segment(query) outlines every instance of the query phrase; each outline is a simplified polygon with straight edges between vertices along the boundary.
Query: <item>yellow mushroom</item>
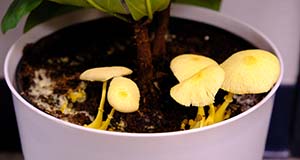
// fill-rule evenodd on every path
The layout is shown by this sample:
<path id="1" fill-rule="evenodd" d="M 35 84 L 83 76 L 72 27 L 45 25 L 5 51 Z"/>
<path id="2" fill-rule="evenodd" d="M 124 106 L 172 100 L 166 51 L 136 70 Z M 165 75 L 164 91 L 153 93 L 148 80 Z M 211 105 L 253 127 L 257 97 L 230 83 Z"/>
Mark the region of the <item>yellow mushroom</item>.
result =
<path id="1" fill-rule="evenodd" d="M 171 60 L 170 67 L 175 77 L 181 82 L 186 79 L 189 78 L 195 74 L 202 69 L 208 66 L 213 64 L 217 65 L 217 61 L 216 63 L 214 60 L 207 57 L 201 55 L 191 54 L 183 54 L 178 56 Z"/>
<path id="2" fill-rule="evenodd" d="M 216 112 L 215 121 L 218 122 L 224 120 L 224 113 L 227 107 L 232 100 L 233 94 L 254 94 L 263 93 L 269 91 L 279 78 L 280 72 L 280 64 L 278 58 L 270 52 L 258 49 L 254 49 L 250 50 L 246 50 L 242 51 L 236 53 L 231 56 L 220 65 L 225 71 L 225 78 L 221 88 L 230 93 L 224 98 L 225 102 L 220 106 Z"/>
<path id="3" fill-rule="evenodd" d="M 82 80 L 93 81 L 99 81 L 104 82 L 114 77 L 119 76 L 123 76 L 132 74 L 132 70 L 128 68 L 121 66 L 112 66 L 110 67 L 101 67 L 89 69 L 85 71 L 80 75 L 80 79 Z"/>
<path id="4" fill-rule="evenodd" d="M 125 113 L 129 113 L 137 111 L 139 107 L 140 93 L 138 87 L 135 82 L 127 78 L 123 77 L 116 77 L 112 79 L 112 80 L 109 87 L 107 96 L 109 104 L 113 107 L 113 108 L 110 113 L 104 124 L 102 125 L 100 129 L 105 130 L 106 130 L 110 122 L 110 121 L 113 117 L 115 110 Z"/>
<path id="5" fill-rule="evenodd" d="M 137 111 L 139 107 L 140 93 L 138 87 L 135 82 L 127 78 L 123 77 L 116 77 L 111 81 L 110 86 L 108 92 L 108 101 L 110 105 L 118 111 L 121 112 L 125 113 L 129 113 Z"/>
<path id="6" fill-rule="evenodd" d="M 80 79 L 82 80 L 93 81 L 99 81 L 103 82 L 102 89 L 101 99 L 100 102 L 97 115 L 95 119 L 91 124 L 87 125 L 88 128 L 93 128 L 100 129 L 100 128 L 102 124 L 102 120 L 106 95 L 107 81 L 112 78 L 117 76 L 121 76 L 128 75 L 132 73 L 132 72 L 133 71 L 128 68 L 120 66 L 113 66 L 109 67 L 102 67 L 89 69 L 84 72 L 80 75 Z"/>
<path id="7" fill-rule="evenodd" d="M 224 72 L 222 68 L 218 65 L 212 64 L 202 69 L 195 74 L 191 77 L 183 81 L 171 88 L 170 93 L 171 97 L 177 102 L 182 105 L 187 106 L 198 106 L 198 111 L 197 115 L 195 119 L 196 123 L 190 128 L 195 128 L 200 127 L 206 125 L 212 124 L 214 120 L 214 108 L 213 104 L 214 102 L 214 98 L 222 84 L 224 79 Z M 210 113 L 209 117 L 205 120 L 205 115 L 203 107 L 209 105 L 210 109 Z"/>

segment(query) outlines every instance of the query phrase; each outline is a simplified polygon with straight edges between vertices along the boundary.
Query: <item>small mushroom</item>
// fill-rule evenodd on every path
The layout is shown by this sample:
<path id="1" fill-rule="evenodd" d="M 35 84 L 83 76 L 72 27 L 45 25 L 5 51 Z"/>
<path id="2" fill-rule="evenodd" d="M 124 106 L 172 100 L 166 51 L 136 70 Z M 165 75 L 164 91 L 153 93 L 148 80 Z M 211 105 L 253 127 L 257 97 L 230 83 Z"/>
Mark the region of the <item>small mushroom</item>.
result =
<path id="1" fill-rule="evenodd" d="M 99 81 L 103 82 L 108 80 L 114 77 L 119 76 L 123 76 L 132 74 L 132 70 L 128 68 L 121 66 L 113 66 L 109 67 L 101 67 L 89 69 L 85 71 L 80 75 L 80 79 L 82 80 L 93 81 Z"/>
<path id="2" fill-rule="evenodd" d="M 129 69 L 125 67 L 119 66 L 112 66 L 110 67 L 102 67 L 89 69 L 84 72 L 80 75 L 80 79 L 82 80 L 93 81 L 99 81 L 103 82 L 102 89 L 102 93 L 97 115 L 95 119 L 91 124 L 87 125 L 88 128 L 94 128 L 98 129 L 101 127 L 102 123 L 103 114 L 106 95 L 107 81 L 112 78 L 117 76 L 121 76 L 128 75 L 132 73 L 132 70 Z"/>
<path id="3" fill-rule="evenodd" d="M 276 56 L 271 53 L 270 52 L 258 49 L 254 49 L 250 50 L 246 50 L 242 51 L 236 53 L 231 56 L 220 65 L 225 71 L 225 78 L 221 88 L 230 93 L 224 97 L 225 101 L 218 109 L 216 112 L 215 121 L 218 122 L 224 120 L 224 113 L 227 107 L 232 101 L 233 94 L 254 94 L 263 93 L 269 91 L 279 78 L 280 72 L 280 65 L 279 61 Z"/>
<path id="4" fill-rule="evenodd" d="M 123 77 L 116 77 L 112 79 L 112 80 L 109 87 L 108 92 L 107 98 L 109 103 L 113 108 L 110 113 L 104 124 L 102 125 L 100 129 L 105 130 L 106 130 L 110 122 L 110 121 L 113 117 L 115 110 L 125 113 L 129 113 L 137 111 L 139 107 L 140 93 L 137 85 L 131 80 L 127 78 Z"/>
<path id="5" fill-rule="evenodd" d="M 116 77 L 111 81 L 110 86 L 108 92 L 108 101 L 110 105 L 118 111 L 121 112 L 125 113 L 129 113 L 137 111 L 139 107 L 140 93 L 138 87 L 135 82 L 130 79 L 123 77 Z"/>
<path id="6" fill-rule="evenodd" d="M 213 64 L 206 67 L 202 69 L 195 74 L 191 77 L 183 81 L 171 88 L 170 94 L 173 99 L 180 104 L 186 106 L 199 106 L 197 115 L 195 119 L 196 123 L 192 128 L 196 128 L 203 125 L 205 121 L 204 116 L 205 118 L 203 107 L 209 104 L 212 115 L 210 115 L 207 121 L 207 125 L 213 123 L 214 118 L 211 116 L 214 116 L 214 108 L 213 104 L 214 102 L 214 98 L 222 84 L 224 79 L 224 72 L 222 68 L 218 65 Z M 199 123 L 199 119 L 201 120 Z"/>
<path id="7" fill-rule="evenodd" d="M 213 59 L 200 55 L 192 54 L 183 54 L 176 57 L 171 61 L 170 66 L 171 69 L 176 78 L 181 82 L 186 79 L 192 76 L 198 72 L 202 69 L 208 66 L 213 64 L 218 65 Z"/>

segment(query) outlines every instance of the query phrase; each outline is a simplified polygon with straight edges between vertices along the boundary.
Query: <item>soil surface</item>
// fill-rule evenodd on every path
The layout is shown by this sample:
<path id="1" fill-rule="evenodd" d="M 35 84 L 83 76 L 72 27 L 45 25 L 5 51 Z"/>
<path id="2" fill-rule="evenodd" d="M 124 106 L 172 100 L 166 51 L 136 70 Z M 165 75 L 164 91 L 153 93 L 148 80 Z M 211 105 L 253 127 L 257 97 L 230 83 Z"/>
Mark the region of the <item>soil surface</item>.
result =
<path id="1" fill-rule="evenodd" d="M 125 66 L 133 70 L 133 74 L 128 77 L 135 81 L 137 80 L 136 48 L 134 42 L 133 29 L 129 24 L 114 18 L 105 18 L 75 25 L 69 27 L 58 31 L 32 44 L 28 44 L 24 49 L 24 55 L 19 65 L 17 73 L 17 80 L 18 90 L 25 99 L 41 110 L 49 114 L 66 121 L 80 125 L 89 124 L 94 118 L 97 113 L 101 95 L 102 86 L 102 82 L 88 82 L 79 80 L 79 75 L 84 71 L 91 68 L 105 66 Z M 126 132 L 145 132 L 149 133 L 158 132 L 168 132 L 181 130 L 181 122 L 185 119 L 194 119 L 197 111 L 197 107 L 185 107 L 178 104 L 171 98 L 169 94 L 170 88 L 178 83 L 178 82 L 171 72 L 169 66 L 171 59 L 178 55 L 186 53 L 195 53 L 210 57 L 221 63 L 232 54 L 238 51 L 246 49 L 252 49 L 256 47 L 244 40 L 228 32 L 206 24 L 174 18 L 170 20 L 170 30 L 167 38 L 167 56 L 154 59 L 154 69 L 157 78 L 153 82 L 160 95 L 156 105 L 145 107 L 141 106 L 139 111 L 127 114 L 116 112 L 109 128 L 112 130 Z M 235 95 L 234 100 L 230 105 L 228 109 L 232 112 L 231 117 L 245 111 L 260 101 L 266 94 L 258 94 L 256 95 Z M 222 104 L 225 91 L 220 90 L 216 96 L 215 105 Z M 109 114 L 111 108 L 106 100 L 104 118 Z"/>

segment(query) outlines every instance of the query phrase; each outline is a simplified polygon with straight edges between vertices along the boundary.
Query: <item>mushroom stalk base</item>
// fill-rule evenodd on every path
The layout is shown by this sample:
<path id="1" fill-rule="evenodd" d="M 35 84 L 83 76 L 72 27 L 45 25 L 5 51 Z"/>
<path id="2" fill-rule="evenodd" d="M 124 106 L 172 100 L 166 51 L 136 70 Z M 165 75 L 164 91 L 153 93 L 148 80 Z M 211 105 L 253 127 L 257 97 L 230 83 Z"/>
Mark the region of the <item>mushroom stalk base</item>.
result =
<path id="1" fill-rule="evenodd" d="M 225 116 L 225 113 L 226 109 L 228 106 L 233 100 L 233 93 L 227 93 L 229 94 L 225 96 L 224 99 L 225 100 L 222 104 L 217 110 L 215 116 L 215 123 L 219 122 L 224 120 Z"/>
<path id="2" fill-rule="evenodd" d="M 104 109 L 104 107 L 106 96 L 107 81 L 105 81 L 104 83 L 103 81 L 102 89 L 102 93 L 100 102 L 97 115 L 94 121 L 90 124 L 85 127 L 91 128 L 100 129 L 101 125 L 102 125 L 102 121 Z"/>

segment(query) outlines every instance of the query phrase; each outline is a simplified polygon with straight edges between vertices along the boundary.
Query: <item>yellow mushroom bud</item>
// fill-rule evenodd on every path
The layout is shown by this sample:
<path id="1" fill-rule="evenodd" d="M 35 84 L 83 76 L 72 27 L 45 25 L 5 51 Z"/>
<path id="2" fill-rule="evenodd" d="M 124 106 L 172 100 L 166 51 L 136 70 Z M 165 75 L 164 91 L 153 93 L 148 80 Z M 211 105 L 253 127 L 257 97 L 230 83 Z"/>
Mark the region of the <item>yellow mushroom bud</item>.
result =
<path id="1" fill-rule="evenodd" d="M 217 61 L 216 63 L 213 59 L 200 55 L 192 54 L 183 54 L 176 57 L 171 61 L 170 66 L 171 69 L 176 78 L 181 82 L 186 79 L 189 78 L 198 72 L 202 69 L 210 65 L 217 65 Z"/>
<path id="2" fill-rule="evenodd" d="M 140 93 L 137 85 L 131 80 L 127 78 L 123 77 L 116 77 L 112 79 L 112 80 L 109 87 L 107 96 L 109 104 L 115 109 L 120 112 L 127 113 L 133 112 L 137 111 L 139 107 Z"/>

